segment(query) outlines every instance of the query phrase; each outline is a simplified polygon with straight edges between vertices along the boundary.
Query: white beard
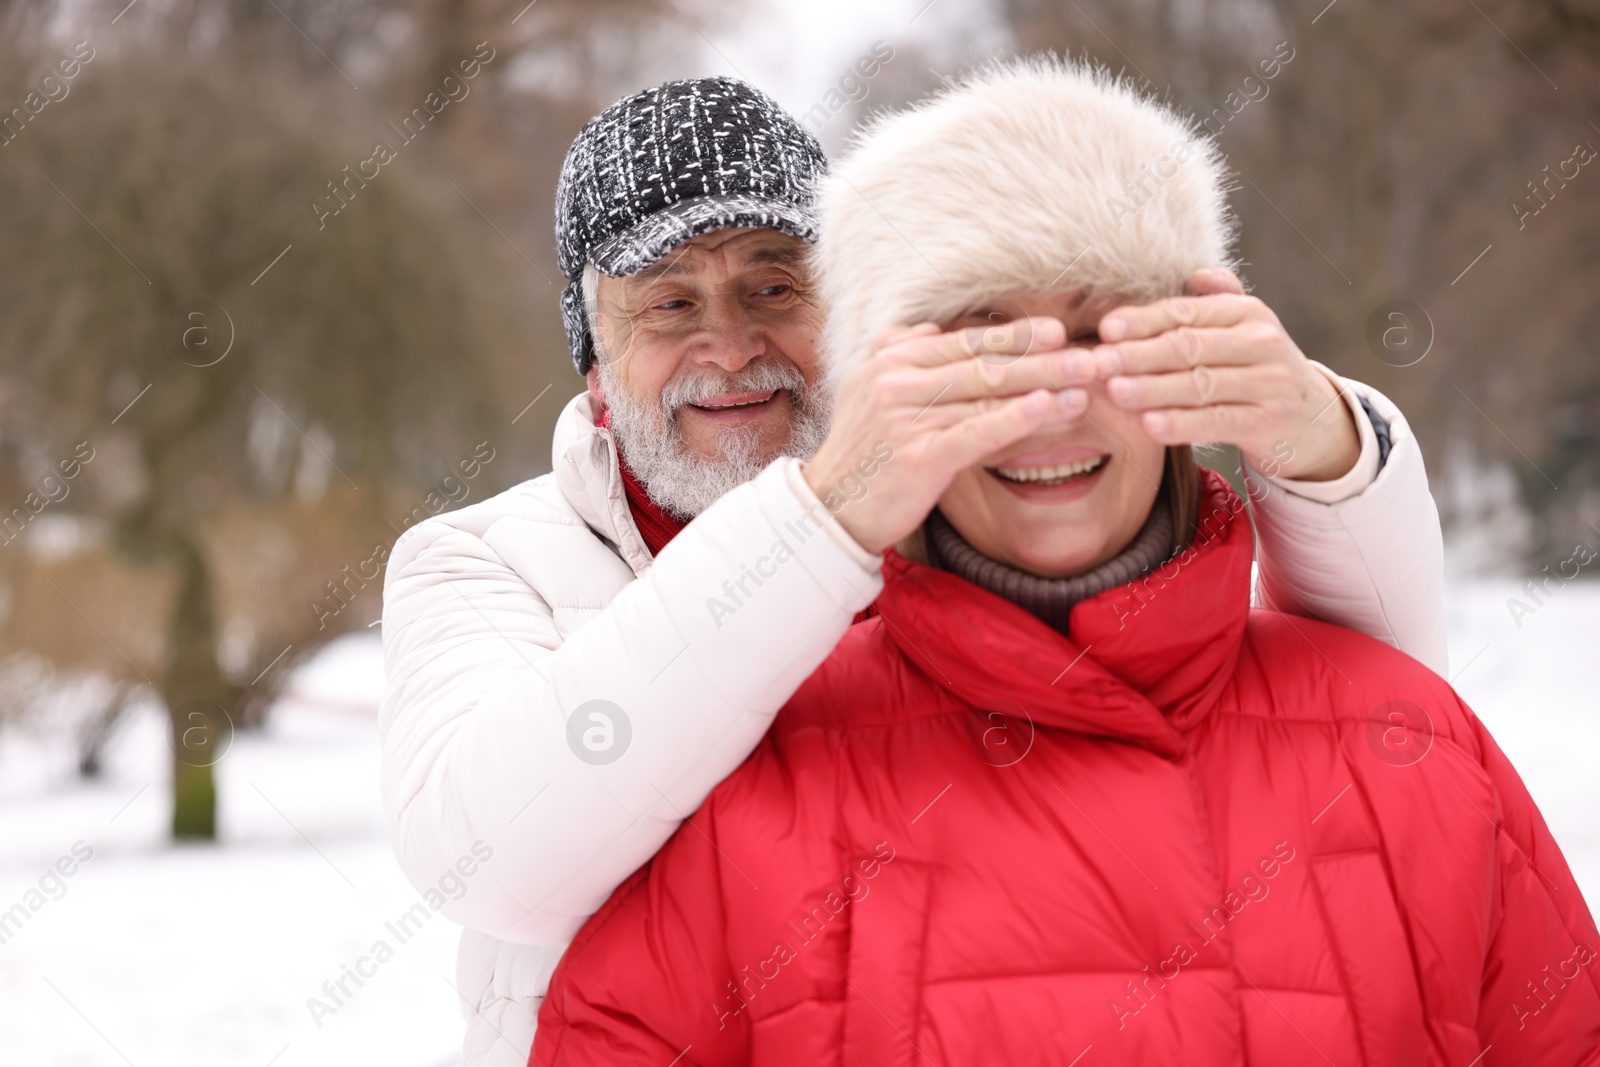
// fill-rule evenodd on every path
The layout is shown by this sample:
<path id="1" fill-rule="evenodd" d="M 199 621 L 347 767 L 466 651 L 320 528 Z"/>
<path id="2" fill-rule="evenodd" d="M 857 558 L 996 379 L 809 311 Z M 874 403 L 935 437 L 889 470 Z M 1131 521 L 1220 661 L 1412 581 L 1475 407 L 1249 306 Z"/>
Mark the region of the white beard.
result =
<path id="1" fill-rule="evenodd" d="M 832 396 L 821 382 L 808 386 L 797 366 L 782 357 L 762 357 L 733 374 L 706 371 L 669 380 L 657 405 L 638 400 L 618 381 L 610 364 L 601 358 L 599 369 L 610 413 L 610 424 L 623 458 L 648 491 L 652 502 L 681 518 L 692 519 L 732 489 L 754 478 L 780 454 L 808 460 L 825 440 L 832 409 Z M 683 405 L 727 393 L 776 391 L 787 391 L 794 414 L 787 440 L 774 449 L 762 447 L 759 427 L 731 427 L 716 434 L 716 455 L 704 458 L 688 451 L 677 415 Z"/>

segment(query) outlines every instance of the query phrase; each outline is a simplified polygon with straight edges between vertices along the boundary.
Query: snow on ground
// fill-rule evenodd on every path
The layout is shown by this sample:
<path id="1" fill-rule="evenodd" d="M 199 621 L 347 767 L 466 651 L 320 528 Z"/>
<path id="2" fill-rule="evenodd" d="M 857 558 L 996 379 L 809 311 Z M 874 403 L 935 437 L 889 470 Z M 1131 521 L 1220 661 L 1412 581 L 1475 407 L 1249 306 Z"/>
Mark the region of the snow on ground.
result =
<path id="1" fill-rule="evenodd" d="M 0 734 L 0 911 L 22 900 L 63 856 L 72 875 L 42 886 L 44 903 L 0 948 L 0 1067 L 269 1067 L 382 1063 L 391 1067 L 442 1067 L 454 1063 L 462 1024 L 453 990 L 456 929 L 435 914 L 402 944 L 388 927 L 420 899 L 397 871 L 385 837 L 379 803 L 375 711 L 382 670 L 376 639 L 363 635 L 337 644 L 295 678 L 292 693 L 260 734 L 240 735 L 218 765 L 221 843 L 173 848 L 164 839 L 168 794 L 163 724 L 152 708 L 125 724 L 111 744 L 103 781 L 88 787 L 75 780 L 70 754 L 28 737 Z M 1600 901 L 1600 691 L 1596 651 L 1600 627 L 1600 584 L 1566 586 L 1518 624 L 1506 601 L 1523 593 L 1513 581 L 1458 582 L 1450 603 L 1452 673 L 1458 689 L 1480 714 L 1526 779 L 1591 901 Z M 333 1011 L 314 1019 L 307 1002 L 354 965 L 381 939 L 395 951 Z"/>
<path id="2" fill-rule="evenodd" d="M 381 1063 L 398 1067 L 438 1067 L 455 1062 L 462 1023 L 452 986 L 457 929 L 433 912 L 403 943 L 387 928 L 421 900 L 400 874 L 387 843 L 379 800 L 376 702 L 382 675 L 378 640 L 363 636 L 336 644 L 300 674 L 261 734 L 239 734 L 218 764 L 220 844 L 171 847 L 165 839 L 169 800 L 164 723 L 152 707 L 124 725 L 112 744 L 102 782 L 86 788 L 74 780 L 68 754 L 15 735 L 0 740 L 0 910 L 19 901 L 61 857 L 93 850 L 69 877 L 47 884 L 46 901 L 0 950 L 0 1065 L 279 1067 Z M 337 1005 L 324 992 L 381 939 L 394 953 Z M 313 996 L 334 1008 L 314 1019 L 306 1001 Z"/>
<path id="3" fill-rule="evenodd" d="M 1561 847 L 1592 910 L 1600 907 L 1600 718 L 1600 582 L 1574 582 L 1533 599 L 1519 582 L 1505 578 L 1451 582 L 1447 600 L 1451 681 L 1463 699 L 1473 708 L 1518 770 Z"/>

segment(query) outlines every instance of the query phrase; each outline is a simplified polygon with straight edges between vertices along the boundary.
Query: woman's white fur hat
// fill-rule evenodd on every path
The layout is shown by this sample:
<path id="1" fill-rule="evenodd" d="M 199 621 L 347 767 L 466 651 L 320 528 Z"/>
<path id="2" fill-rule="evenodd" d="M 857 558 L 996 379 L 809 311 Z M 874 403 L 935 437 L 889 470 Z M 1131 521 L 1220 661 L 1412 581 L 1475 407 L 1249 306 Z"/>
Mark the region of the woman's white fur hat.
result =
<path id="1" fill-rule="evenodd" d="M 1087 289 L 1140 302 L 1180 294 L 1188 274 L 1204 266 L 1227 266 L 1234 225 L 1225 200 L 1225 162 L 1213 141 L 1199 134 L 1192 122 L 1101 68 L 1048 56 L 1035 56 L 984 67 L 908 110 L 878 118 L 863 129 L 820 187 L 821 235 L 815 253 L 823 299 L 830 310 L 824 343 L 835 382 L 874 351 L 878 335 L 889 327 L 925 321 L 945 322 L 1026 291 Z"/>

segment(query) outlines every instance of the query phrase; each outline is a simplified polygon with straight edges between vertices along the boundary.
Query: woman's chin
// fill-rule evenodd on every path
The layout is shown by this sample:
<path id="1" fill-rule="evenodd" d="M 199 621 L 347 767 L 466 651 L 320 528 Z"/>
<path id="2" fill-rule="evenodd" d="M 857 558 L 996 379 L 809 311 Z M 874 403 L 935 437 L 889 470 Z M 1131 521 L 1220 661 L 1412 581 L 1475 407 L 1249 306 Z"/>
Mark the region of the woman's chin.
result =
<path id="1" fill-rule="evenodd" d="M 979 536 L 976 540 L 967 533 L 962 534 L 980 553 L 1002 563 L 1040 577 L 1053 579 L 1072 577 L 1092 569 L 1115 551 L 1108 552 L 1110 532 L 1102 529 L 1090 518 L 1084 523 L 1041 522 L 1018 516 L 1015 522 L 1000 522 L 988 537 Z"/>
<path id="2" fill-rule="evenodd" d="M 1086 548 L 1080 551 L 1076 545 L 1068 552 L 1061 551 L 1061 545 L 1017 546 L 1012 553 L 1012 565 L 1031 574 L 1048 579 L 1062 579 L 1076 576 L 1093 569 L 1097 564 L 1100 553 Z"/>
<path id="3" fill-rule="evenodd" d="M 995 522 L 985 534 L 962 533 L 983 554 L 1043 578 L 1067 578 L 1089 571 L 1117 553 L 1114 541 L 1117 531 L 1106 527 L 1108 509 L 1093 499 L 1079 499 L 1041 508 L 1039 500 L 1022 503 L 1010 499 L 992 508 L 990 514 Z"/>

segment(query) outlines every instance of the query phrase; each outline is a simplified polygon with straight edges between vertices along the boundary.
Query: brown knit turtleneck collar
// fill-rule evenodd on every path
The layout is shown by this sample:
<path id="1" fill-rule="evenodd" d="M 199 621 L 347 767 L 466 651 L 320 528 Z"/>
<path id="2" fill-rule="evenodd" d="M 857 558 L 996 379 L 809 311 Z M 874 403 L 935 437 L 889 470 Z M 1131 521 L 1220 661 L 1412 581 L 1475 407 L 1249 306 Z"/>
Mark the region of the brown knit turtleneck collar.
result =
<path id="1" fill-rule="evenodd" d="M 1023 607 L 1062 634 L 1067 634 L 1070 612 L 1077 603 L 1099 593 L 1142 577 L 1170 557 L 1173 543 L 1171 512 L 1164 492 L 1159 495 L 1143 528 L 1123 551 L 1105 563 L 1085 573 L 1068 578 L 1056 579 L 1042 578 L 984 556 L 964 540 L 936 508 L 926 522 L 929 563 Z"/>

